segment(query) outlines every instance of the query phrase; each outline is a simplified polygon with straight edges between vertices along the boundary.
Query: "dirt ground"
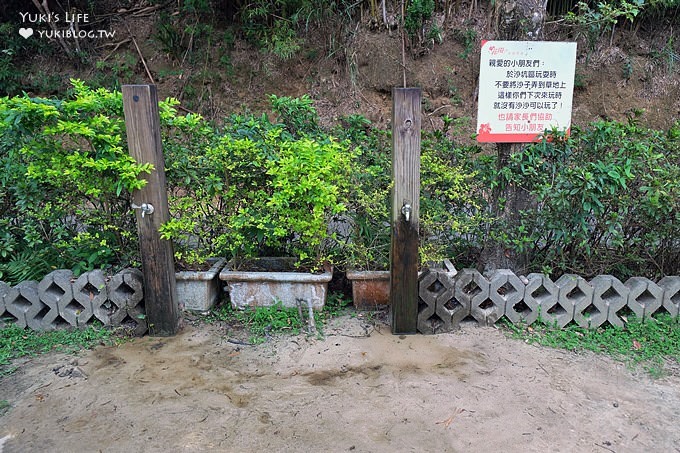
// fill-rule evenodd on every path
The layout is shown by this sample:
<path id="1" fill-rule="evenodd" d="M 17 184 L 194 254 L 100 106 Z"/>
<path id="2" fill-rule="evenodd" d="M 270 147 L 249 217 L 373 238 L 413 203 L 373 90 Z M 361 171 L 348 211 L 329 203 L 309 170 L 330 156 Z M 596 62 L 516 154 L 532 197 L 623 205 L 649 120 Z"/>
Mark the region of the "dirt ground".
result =
<path id="1" fill-rule="evenodd" d="M 0 395 L 12 405 L 0 419 L 0 452 L 164 452 L 339 451 L 371 452 L 394 451 L 445 452 L 680 452 L 680 374 L 655 379 L 595 354 L 580 354 L 534 346 L 508 338 L 497 329 L 466 326 L 455 334 L 392 336 L 387 325 L 362 316 L 337 318 L 327 327 L 323 340 L 305 335 L 276 337 L 258 347 L 237 344 L 240 333 L 219 325 L 189 323 L 178 337 L 166 338 L 145 337 L 116 346 L 102 346 L 75 356 L 50 354 L 22 361 L 17 372 L 0 380 Z"/>

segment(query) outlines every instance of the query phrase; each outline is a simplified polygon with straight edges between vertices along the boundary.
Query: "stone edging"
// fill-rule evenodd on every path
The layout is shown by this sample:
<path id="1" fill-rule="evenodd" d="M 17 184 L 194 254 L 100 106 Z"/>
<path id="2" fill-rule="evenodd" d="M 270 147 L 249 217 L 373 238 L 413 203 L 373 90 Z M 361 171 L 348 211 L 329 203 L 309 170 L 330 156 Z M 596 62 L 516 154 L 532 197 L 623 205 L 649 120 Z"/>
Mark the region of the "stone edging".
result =
<path id="1" fill-rule="evenodd" d="M 102 270 L 94 270 L 83 274 L 76 278 L 70 270 L 55 270 L 39 281 L 24 281 L 12 287 L 0 280 L 0 327 L 13 323 L 23 328 L 27 327 L 34 330 L 53 330 L 66 327 L 82 327 L 96 319 L 106 326 L 122 326 L 130 329 L 132 333 L 140 336 L 147 332 L 148 328 L 145 316 L 142 273 L 137 269 L 126 269 L 108 278 Z"/>
<path id="2" fill-rule="evenodd" d="M 486 277 L 473 268 L 454 273 L 448 271 L 427 269 L 421 276 L 419 286 L 419 298 L 418 331 L 427 334 L 455 330 L 465 318 L 472 318 L 480 325 L 492 325 L 504 316 L 514 324 L 529 325 L 541 318 L 545 322 L 562 328 L 572 322 L 583 328 L 596 328 L 606 323 L 621 327 L 625 325 L 625 312 L 634 313 L 638 318 L 647 319 L 659 311 L 665 311 L 677 320 L 680 310 L 680 276 L 666 276 L 657 282 L 641 277 L 632 277 L 624 283 L 611 275 L 599 275 L 588 281 L 577 275 L 565 274 L 554 282 L 546 275 L 534 273 L 524 277 L 517 276 L 510 270 L 497 270 Z"/>

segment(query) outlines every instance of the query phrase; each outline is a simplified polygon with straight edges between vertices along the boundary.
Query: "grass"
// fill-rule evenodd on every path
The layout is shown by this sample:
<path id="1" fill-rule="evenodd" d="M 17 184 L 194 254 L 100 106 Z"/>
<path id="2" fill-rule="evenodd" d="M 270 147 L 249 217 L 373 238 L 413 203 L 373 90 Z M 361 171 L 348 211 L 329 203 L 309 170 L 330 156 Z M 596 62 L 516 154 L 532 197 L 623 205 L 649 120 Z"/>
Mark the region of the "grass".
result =
<path id="1" fill-rule="evenodd" d="M 616 327 L 609 325 L 595 329 L 586 329 L 575 326 L 568 326 L 562 329 L 539 323 L 529 326 L 515 326 L 508 322 L 503 325 L 510 332 L 512 337 L 517 338 L 529 343 L 573 351 L 591 351 L 604 354 L 625 363 L 632 369 L 644 369 L 653 377 L 663 376 L 665 366 L 670 363 L 680 363 L 680 323 L 668 315 L 659 315 L 651 319 L 643 321 L 634 317 L 629 318 L 625 328 Z"/>
<path id="2" fill-rule="evenodd" d="M 89 326 L 83 329 L 73 330 L 58 330 L 47 332 L 37 332 L 21 328 L 12 324 L 0 330 L 0 376 L 9 375 L 17 369 L 11 365 L 12 360 L 25 356 L 32 356 L 52 351 L 73 353 L 84 348 L 91 348 L 103 342 L 109 342 L 113 334 L 112 331 L 101 326 Z"/>
<path id="3" fill-rule="evenodd" d="M 268 307 L 260 307 L 250 310 L 235 310 L 227 303 L 214 308 L 204 319 L 208 323 L 221 322 L 240 325 L 249 330 L 249 341 L 253 344 L 264 343 L 271 334 L 284 334 L 297 335 L 307 330 L 307 320 L 308 310 L 305 306 L 302 311 L 304 319 L 300 318 L 299 309 L 286 307 L 279 303 Z M 314 313 L 315 322 L 318 334 L 322 335 L 324 325 L 328 320 L 342 315 L 347 311 L 347 307 L 351 302 L 344 298 L 343 294 L 331 293 L 327 298 L 323 311 Z"/>

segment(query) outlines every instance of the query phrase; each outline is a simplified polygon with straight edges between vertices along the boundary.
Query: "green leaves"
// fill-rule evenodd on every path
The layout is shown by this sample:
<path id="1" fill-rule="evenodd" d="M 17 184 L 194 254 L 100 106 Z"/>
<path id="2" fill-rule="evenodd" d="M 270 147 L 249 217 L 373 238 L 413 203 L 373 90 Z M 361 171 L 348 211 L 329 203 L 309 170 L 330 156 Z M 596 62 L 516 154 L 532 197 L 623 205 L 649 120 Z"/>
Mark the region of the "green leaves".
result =
<path id="1" fill-rule="evenodd" d="M 163 238 L 174 239 L 177 258 L 225 255 L 237 258 L 246 258 L 265 255 L 296 256 L 301 266 L 318 267 L 330 257 L 333 239 L 327 228 L 330 218 L 343 212 L 353 153 L 346 142 L 338 141 L 318 127 L 316 112 L 308 95 L 299 99 L 271 96 L 273 107 L 278 116 L 276 125 L 269 121 L 266 115 L 231 115 L 219 131 L 197 121 L 190 127 L 203 132 L 193 133 L 170 145 L 166 155 L 168 181 L 174 189 L 170 200 L 172 220 L 162 227 Z"/>
<path id="2" fill-rule="evenodd" d="M 623 278 L 634 275 L 655 275 L 677 273 L 679 251 L 676 239 L 680 233 L 680 179 L 680 143 L 669 133 L 646 129 L 635 124 L 601 121 L 582 129 L 575 129 L 569 139 L 561 138 L 528 146 L 523 152 L 513 155 L 503 174 L 507 180 L 529 190 L 535 197 L 536 205 L 524 213 L 520 231 L 508 234 L 513 247 L 519 250 L 530 250 L 534 269 L 551 268 L 554 272 L 575 271 L 583 274 L 614 273 Z"/>
<path id="3" fill-rule="evenodd" d="M 329 219 L 345 210 L 341 195 L 347 191 L 350 165 L 353 154 L 349 151 L 347 143 L 340 143 L 331 138 L 325 144 L 308 138 L 283 142 L 279 145 L 277 156 L 267 162 L 267 174 L 272 178 L 270 182 L 272 190 L 271 196 L 265 205 L 271 210 L 272 220 L 279 228 L 272 231 L 274 236 L 283 236 L 294 235 L 293 252 L 303 261 L 309 257 L 318 264 L 323 258 L 322 243 L 330 236 L 327 231 Z"/>
<path id="4" fill-rule="evenodd" d="M 408 3 L 404 20 L 404 27 L 408 34 L 412 38 L 419 34 L 419 33 L 427 21 L 431 18 L 435 8 L 435 4 L 434 0 L 410 0 Z"/>
<path id="5" fill-rule="evenodd" d="M 421 170 L 419 251 L 421 264 L 467 254 L 471 245 L 466 235 L 474 235 L 482 221 L 480 198 L 476 197 L 476 171 L 463 166 L 463 162 L 472 162 L 471 154 L 476 152 L 476 148 L 469 149 L 456 144 L 445 131 L 423 131 L 421 143 Z M 351 269 L 374 270 L 389 269 L 390 236 L 390 192 L 392 187 L 390 146 L 391 132 L 372 127 L 370 121 L 356 114 L 342 119 L 343 123 L 334 130 L 337 135 L 347 139 L 359 149 L 355 152 L 350 179 L 349 197 L 347 203 L 346 219 L 348 232 L 343 245 L 344 265 Z M 451 128 L 452 120 L 445 128 Z"/>
<path id="6" fill-rule="evenodd" d="M 65 352 L 74 352 L 111 341 L 112 331 L 96 325 L 74 330 L 58 330 L 47 332 L 37 332 L 21 328 L 14 324 L 10 324 L 0 330 L 0 377 L 15 371 L 10 366 L 12 360 L 23 356 L 40 354 L 55 350 Z"/>
<path id="7" fill-rule="evenodd" d="M 632 368 L 643 368 L 654 376 L 663 375 L 666 365 L 677 364 L 680 360 L 680 327 L 676 321 L 665 313 L 643 321 L 634 317 L 627 319 L 625 328 L 610 326 L 593 329 L 586 329 L 571 325 L 565 328 L 557 328 L 540 323 L 524 328 L 507 323 L 505 326 L 513 336 L 529 343 L 534 343 L 555 348 L 567 349 L 573 351 L 591 351 L 609 355 L 628 364 Z"/>
<path id="8" fill-rule="evenodd" d="M 73 95 L 63 100 L 32 98 L 26 95 L 0 99 L 0 233 L 3 244 L 0 268 L 5 268 L 3 278 L 14 282 L 26 273 L 17 265 L 19 258 L 27 256 L 37 258 L 27 261 L 35 271 L 31 276 L 37 278 L 55 268 L 72 268 L 76 273 L 105 266 L 126 265 L 137 253 L 134 219 L 130 211 L 130 193 L 146 184 L 143 176 L 153 170 L 150 164 L 138 165 L 127 151 L 121 93 L 89 88 L 82 81 L 72 80 Z M 161 103 L 161 110 L 166 112 L 166 123 L 174 120 L 170 103 Z M 191 119 L 175 121 L 184 128 L 193 124 Z"/>

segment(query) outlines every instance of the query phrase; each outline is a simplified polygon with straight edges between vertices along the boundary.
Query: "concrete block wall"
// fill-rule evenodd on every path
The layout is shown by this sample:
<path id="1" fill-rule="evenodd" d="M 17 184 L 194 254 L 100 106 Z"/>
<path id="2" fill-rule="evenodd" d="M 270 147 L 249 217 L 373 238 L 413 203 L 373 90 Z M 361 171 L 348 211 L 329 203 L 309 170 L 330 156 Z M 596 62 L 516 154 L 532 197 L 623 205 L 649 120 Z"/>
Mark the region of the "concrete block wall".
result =
<path id="1" fill-rule="evenodd" d="M 638 318 L 646 319 L 665 311 L 680 322 L 680 276 L 667 276 L 657 282 L 641 277 L 633 277 L 623 283 L 611 275 L 600 275 L 588 281 L 577 275 L 565 274 L 555 281 L 542 274 L 531 274 L 526 277 L 516 275 L 508 270 L 499 270 L 489 275 L 483 275 L 474 269 L 450 270 L 427 269 L 420 275 L 419 296 L 418 330 L 425 335 L 456 330 L 464 320 L 473 320 L 480 325 L 488 326 L 505 317 L 515 324 L 530 325 L 540 319 L 561 328 L 573 323 L 583 328 L 595 328 L 608 323 L 617 326 L 625 326 L 625 314 L 634 313 Z M 70 270 L 55 270 L 40 281 L 24 281 L 12 287 L 0 280 L 0 327 L 13 323 L 23 328 L 42 330 L 84 326 L 96 320 L 107 326 L 124 326 L 137 335 L 143 335 L 148 329 L 145 317 L 142 273 L 136 269 L 127 269 L 109 277 L 99 270 L 85 273 L 76 278 Z"/>
<path id="2" fill-rule="evenodd" d="M 96 320 L 107 326 L 123 326 L 130 329 L 136 335 L 142 335 L 148 330 L 145 315 L 143 299 L 143 283 L 141 271 L 134 269 L 126 269 L 110 277 L 106 275 L 100 270 L 89 271 L 76 278 L 70 270 L 55 270 L 39 281 L 24 281 L 12 287 L 0 280 L 0 327 L 12 323 L 24 328 L 36 330 L 54 330 L 60 328 L 81 327 Z"/>
<path id="3" fill-rule="evenodd" d="M 573 323 L 584 328 L 595 328 L 607 324 L 624 327 L 627 314 L 635 314 L 638 318 L 647 319 L 660 312 L 666 312 L 680 322 L 680 276 L 667 276 L 657 282 L 641 277 L 632 277 L 624 283 L 611 275 L 599 275 L 588 281 L 578 275 L 566 274 L 553 282 L 547 275 L 533 273 L 526 277 L 516 275 L 509 270 L 498 270 L 489 275 L 484 275 L 473 269 L 464 269 L 459 272 L 429 269 L 422 273 L 420 280 L 418 327 L 420 333 L 429 334 L 455 330 L 464 319 L 474 320 L 480 325 L 488 326 L 505 317 L 514 324 L 530 325 L 540 319 L 561 328 Z"/>

